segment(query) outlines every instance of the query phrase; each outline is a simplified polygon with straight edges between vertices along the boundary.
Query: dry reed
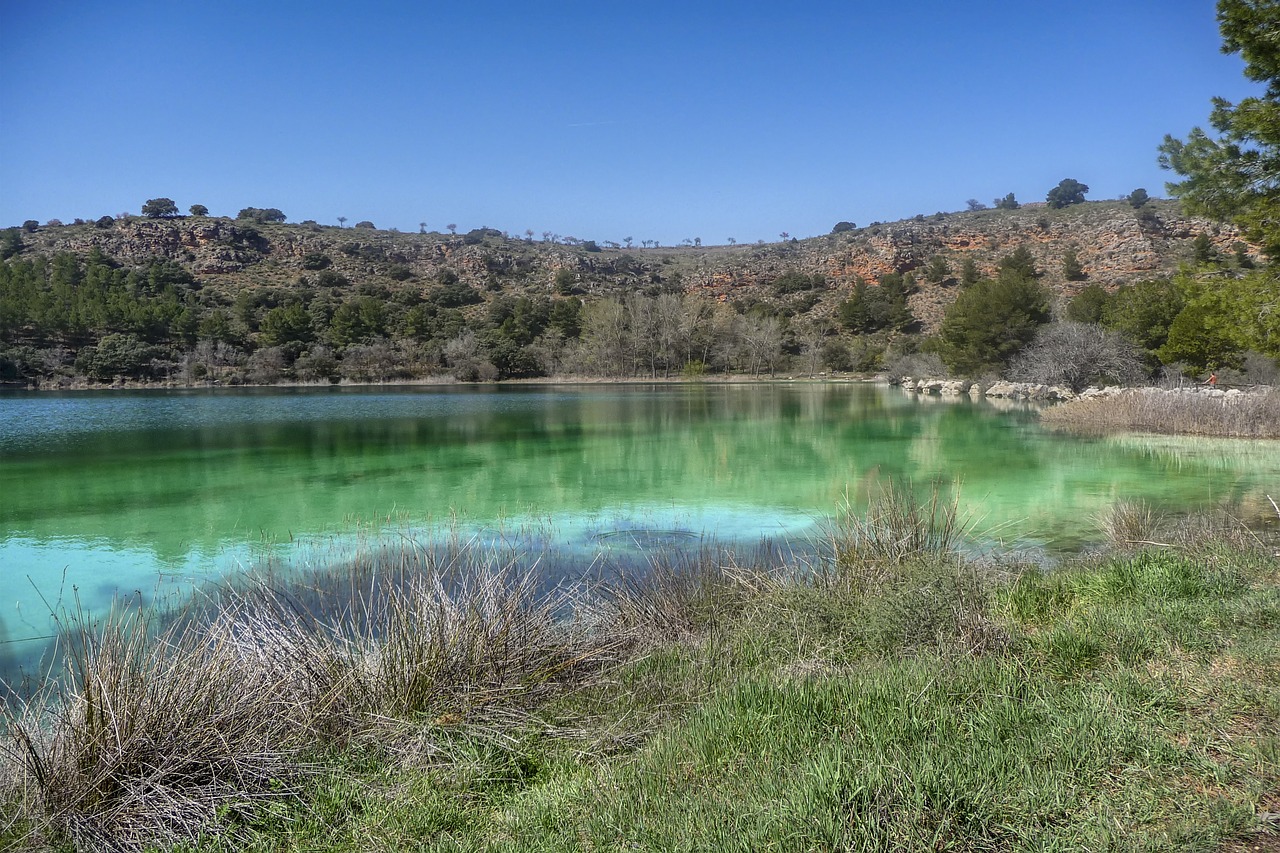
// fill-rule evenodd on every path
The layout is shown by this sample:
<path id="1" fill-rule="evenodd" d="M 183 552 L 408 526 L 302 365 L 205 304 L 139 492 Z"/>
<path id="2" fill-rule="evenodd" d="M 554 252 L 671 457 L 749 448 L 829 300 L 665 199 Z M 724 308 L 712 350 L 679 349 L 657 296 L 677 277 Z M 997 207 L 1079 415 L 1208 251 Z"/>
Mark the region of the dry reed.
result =
<path id="1" fill-rule="evenodd" d="M 1077 431 L 1101 433 L 1123 431 L 1209 436 L 1255 438 L 1280 438 L 1280 391 L 1217 396 L 1199 392 L 1177 392 L 1154 389 L 1130 389 L 1118 395 L 1080 399 L 1045 409 L 1040 416 L 1046 425 Z"/>

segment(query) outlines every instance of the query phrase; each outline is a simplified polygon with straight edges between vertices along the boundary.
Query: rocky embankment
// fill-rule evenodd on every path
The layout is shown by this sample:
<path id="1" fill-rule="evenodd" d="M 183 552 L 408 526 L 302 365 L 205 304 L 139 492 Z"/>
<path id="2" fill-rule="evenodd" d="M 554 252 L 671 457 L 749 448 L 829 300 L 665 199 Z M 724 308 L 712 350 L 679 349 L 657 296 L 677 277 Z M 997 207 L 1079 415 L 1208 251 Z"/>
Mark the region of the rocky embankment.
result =
<path id="1" fill-rule="evenodd" d="M 1265 394 L 1274 390 L 1269 386 L 1256 386 L 1245 389 L 1191 386 L 1166 389 L 1146 387 L 1132 388 L 1115 386 L 1089 387 L 1078 393 L 1064 386 L 1005 381 L 985 383 L 978 381 L 930 378 L 901 377 L 889 379 L 889 383 L 912 393 L 950 397 L 968 396 L 972 398 L 983 398 L 1039 402 L 1063 402 L 1084 399 L 1114 397 L 1129 394 L 1158 395 L 1191 395 L 1207 398 L 1231 399 L 1253 394 Z"/>

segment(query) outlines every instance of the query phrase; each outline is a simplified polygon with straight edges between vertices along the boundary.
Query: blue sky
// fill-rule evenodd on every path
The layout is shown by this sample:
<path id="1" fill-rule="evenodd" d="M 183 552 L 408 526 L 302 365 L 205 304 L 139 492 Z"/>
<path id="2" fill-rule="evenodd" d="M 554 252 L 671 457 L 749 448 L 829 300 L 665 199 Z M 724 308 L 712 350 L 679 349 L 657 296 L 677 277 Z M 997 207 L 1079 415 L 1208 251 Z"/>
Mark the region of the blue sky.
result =
<path id="1" fill-rule="evenodd" d="M 1055 2 L 921 0 L 772 3 L 438 2 L 85 2 L 9 0 L 0 30 L 0 225 L 138 211 L 148 197 L 170 197 L 183 209 L 197 202 L 224 216 L 248 206 L 281 208 L 292 221 L 366 220 L 403 230 L 489 227 L 601 240 L 656 239 L 669 246 L 695 236 L 707 244 L 827 233 L 838 220 L 866 223 L 957 209 L 1013 191 L 1021 201 L 1037 201 L 1064 176 L 1089 184 L 1091 199 L 1114 198 L 1140 186 L 1165 195 L 1155 149 L 1166 132 L 1180 136 L 1205 121 L 1214 95 L 1235 99 L 1253 92 L 1238 56 L 1221 55 L 1213 0 L 1079 0 Z"/>

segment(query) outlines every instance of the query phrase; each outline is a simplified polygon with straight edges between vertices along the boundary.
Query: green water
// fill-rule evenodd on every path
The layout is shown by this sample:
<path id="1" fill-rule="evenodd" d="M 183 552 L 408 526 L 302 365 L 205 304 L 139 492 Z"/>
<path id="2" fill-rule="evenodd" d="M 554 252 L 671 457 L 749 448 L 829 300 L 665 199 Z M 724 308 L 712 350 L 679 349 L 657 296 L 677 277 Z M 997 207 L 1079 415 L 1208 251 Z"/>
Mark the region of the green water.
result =
<path id="1" fill-rule="evenodd" d="M 397 534 L 459 514 L 466 524 L 538 525 L 566 547 L 610 547 L 638 535 L 713 535 L 729 541 L 804 535 L 846 495 L 862 502 L 889 478 L 959 482 L 961 499 L 984 538 L 1067 551 L 1095 537 L 1091 517 L 1119 498 L 1144 499 L 1175 512 L 1232 502 L 1261 515 L 1263 493 L 1280 491 L 1280 444 L 1164 439 L 1089 440 L 1045 434 L 1029 410 L 914 396 L 870 385 L 683 385 L 0 394 L 0 623 L 11 639 L 48 634 L 50 609 L 75 597 L 93 611 L 121 592 L 149 598 L 274 554 L 324 553 L 324 544 L 392 527 Z"/>

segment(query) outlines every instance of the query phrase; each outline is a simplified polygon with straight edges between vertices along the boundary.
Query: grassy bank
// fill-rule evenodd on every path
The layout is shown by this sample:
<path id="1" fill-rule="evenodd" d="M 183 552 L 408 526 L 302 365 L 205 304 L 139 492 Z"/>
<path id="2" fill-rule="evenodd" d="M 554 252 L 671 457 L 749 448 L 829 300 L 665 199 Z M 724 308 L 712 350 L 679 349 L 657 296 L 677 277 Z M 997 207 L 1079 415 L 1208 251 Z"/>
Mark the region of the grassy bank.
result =
<path id="1" fill-rule="evenodd" d="M 77 635 L 65 683 L 11 722 L 5 775 L 6 841 L 19 848 L 234 850 L 1215 850 L 1225 843 L 1265 841 L 1280 803 L 1280 569 L 1274 549 L 1239 531 L 1207 524 L 1157 550 L 1125 547 L 1047 573 L 1029 566 L 965 561 L 954 554 L 960 535 L 952 506 L 916 502 L 891 490 L 864 517 L 839 517 L 819 555 L 800 563 L 746 563 L 717 554 L 664 562 L 605 588 L 546 591 L 509 561 L 462 550 L 442 555 L 415 549 L 345 570 L 310 588 L 243 585 L 159 633 L 126 614 Z M 1136 525 L 1132 514 L 1111 524 L 1127 538 Z"/>
<path id="2" fill-rule="evenodd" d="M 1280 438 L 1280 391 L 1231 395 L 1146 389 L 1130 389 L 1115 395 L 1080 399 L 1052 407 L 1042 412 L 1041 419 L 1046 425 L 1084 432 L 1121 432 L 1128 431 L 1183 435 L 1256 438 Z"/>

